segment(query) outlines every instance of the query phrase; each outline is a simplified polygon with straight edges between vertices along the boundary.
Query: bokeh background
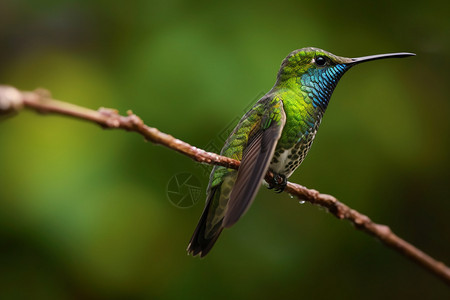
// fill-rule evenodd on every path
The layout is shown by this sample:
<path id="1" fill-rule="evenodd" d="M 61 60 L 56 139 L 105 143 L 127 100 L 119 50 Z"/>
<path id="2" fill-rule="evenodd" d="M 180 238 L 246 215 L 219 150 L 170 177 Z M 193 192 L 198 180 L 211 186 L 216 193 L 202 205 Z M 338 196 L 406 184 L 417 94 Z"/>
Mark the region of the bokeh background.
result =
<path id="1" fill-rule="evenodd" d="M 417 52 L 414 58 L 378 61 L 356 67 L 346 74 L 338 85 L 309 156 L 290 180 L 332 195 L 378 222 L 389 225 L 396 233 L 438 259 L 450 264 L 450 218 L 449 155 L 450 148 L 449 53 L 450 20 L 443 1 L 351 1 L 346 4 L 336 1 L 259 1 L 254 3 L 239 1 L 50 1 L 1 0 L 0 5 L 0 82 L 26 91 L 41 87 L 50 90 L 55 98 L 95 109 L 101 106 L 135 111 L 146 123 L 198 147 L 210 147 L 243 114 L 246 107 L 271 88 L 282 59 L 294 49 L 313 45 L 349 57 L 400 51 Z M 0 299 L 215 299 L 290 298 L 313 299 L 442 299 L 450 294 L 445 284 L 409 260 L 319 208 L 262 188 L 248 214 L 233 228 L 225 231 L 213 250 L 204 260 L 187 256 L 185 249 L 203 208 L 208 175 L 204 168 L 182 155 L 147 142 L 134 133 L 104 130 L 90 123 L 59 116 L 44 116 L 25 110 L 18 115 L 0 120 Z M 169 180 L 184 171 L 201 181 L 201 197 L 196 205 L 182 210 L 171 204 L 167 197 Z"/>

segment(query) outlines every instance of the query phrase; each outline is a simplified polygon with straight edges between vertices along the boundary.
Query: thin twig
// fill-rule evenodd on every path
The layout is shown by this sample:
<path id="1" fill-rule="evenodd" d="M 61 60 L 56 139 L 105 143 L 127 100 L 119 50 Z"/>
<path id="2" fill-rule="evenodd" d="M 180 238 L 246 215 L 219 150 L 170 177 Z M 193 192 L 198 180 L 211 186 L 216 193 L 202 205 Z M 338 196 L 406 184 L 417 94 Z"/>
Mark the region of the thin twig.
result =
<path id="1" fill-rule="evenodd" d="M 63 115 L 93 122 L 107 129 L 120 129 L 137 132 L 147 140 L 164 146 L 185 155 L 198 162 L 206 164 L 220 165 L 233 169 L 238 169 L 240 162 L 226 157 L 197 148 L 147 125 L 137 116 L 130 111 L 124 116 L 119 115 L 117 110 L 102 108 L 96 111 L 68 103 L 52 99 L 49 93 L 43 90 L 38 90 L 34 92 L 23 92 L 8 86 L 0 86 L 0 114 L 6 114 L 19 111 L 23 108 L 31 109 L 41 113 L 50 113 Z M 404 255 L 425 268 L 450 285 L 450 269 L 443 263 L 436 260 L 422 251 L 393 233 L 388 226 L 375 223 L 368 217 L 340 202 L 333 196 L 320 193 L 295 183 L 288 182 L 285 191 L 301 200 L 326 208 L 329 212 L 339 219 L 345 219 L 349 221 L 357 228 L 377 238 L 386 245 Z M 269 172 L 266 176 L 267 181 L 271 179 L 273 175 Z"/>

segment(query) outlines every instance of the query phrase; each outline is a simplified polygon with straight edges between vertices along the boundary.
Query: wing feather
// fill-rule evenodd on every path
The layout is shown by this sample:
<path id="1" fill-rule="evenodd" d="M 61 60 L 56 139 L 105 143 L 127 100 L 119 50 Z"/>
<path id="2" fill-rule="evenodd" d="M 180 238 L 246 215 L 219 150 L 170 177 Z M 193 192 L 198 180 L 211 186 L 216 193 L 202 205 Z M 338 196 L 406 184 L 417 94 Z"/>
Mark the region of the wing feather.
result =
<path id="1" fill-rule="evenodd" d="M 274 153 L 275 148 L 280 137 L 286 119 L 281 100 L 274 101 L 270 104 L 271 106 L 263 115 L 258 129 L 253 131 L 243 152 L 242 157 L 241 164 L 239 168 L 236 181 L 230 196 L 229 205 L 223 221 L 223 226 L 227 228 L 236 223 L 243 214 L 247 211 L 254 199 L 261 183 L 266 173 Z"/>

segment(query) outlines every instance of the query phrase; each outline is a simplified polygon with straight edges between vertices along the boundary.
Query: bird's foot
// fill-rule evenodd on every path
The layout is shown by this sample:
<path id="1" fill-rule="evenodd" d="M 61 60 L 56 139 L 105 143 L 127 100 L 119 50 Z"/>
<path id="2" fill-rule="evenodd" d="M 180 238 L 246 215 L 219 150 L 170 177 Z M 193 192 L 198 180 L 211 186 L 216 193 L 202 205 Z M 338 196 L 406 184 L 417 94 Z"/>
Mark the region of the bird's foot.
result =
<path id="1" fill-rule="evenodd" d="M 274 189 L 275 192 L 279 193 L 283 192 L 287 184 L 287 179 L 285 175 L 279 174 L 274 174 L 273 179 L 271 182 L 268 182 L 269 186 L 268 185 L 268 189 Z"/>

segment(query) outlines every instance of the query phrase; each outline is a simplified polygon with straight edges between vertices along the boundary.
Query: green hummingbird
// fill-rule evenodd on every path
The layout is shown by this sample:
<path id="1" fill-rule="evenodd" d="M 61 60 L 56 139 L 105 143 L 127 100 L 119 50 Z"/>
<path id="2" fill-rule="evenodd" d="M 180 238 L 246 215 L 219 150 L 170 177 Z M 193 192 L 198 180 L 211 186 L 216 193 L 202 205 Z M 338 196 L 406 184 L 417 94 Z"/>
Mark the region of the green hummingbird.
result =
<path id="1" fill-rule="evenodd" d="M 309 47 L 293 51 L 283 60 L 274 86 L 243 116 L 226 141 L 221 151 L 221 155 L 241 161 L 239 171 L 216 165 L 211 172 L 207 193 L 206 205 L 186 251 L 194 256 L 199 255 L 203 257 L 210 251 L 224 228 L 228 228 L 235 224 L 248 209 L 252 203 L 268 169 L 274 174 L 273 182 L 268 182 L 269 188 L 273 188 L 278 192 L 282 192 L 287 183 L 287 179 L 302 162 L 309 150 L 314 139 L 333 91 L 343 74 L 353 66 L 363 62 L 387 58 L 398 58 L 416 55 L 412 53 L 394 53 L 352 58 L 340 57 L 321 49 Z"/>

